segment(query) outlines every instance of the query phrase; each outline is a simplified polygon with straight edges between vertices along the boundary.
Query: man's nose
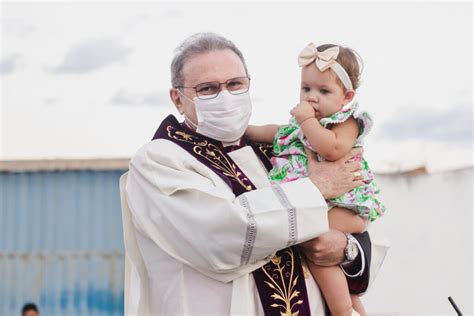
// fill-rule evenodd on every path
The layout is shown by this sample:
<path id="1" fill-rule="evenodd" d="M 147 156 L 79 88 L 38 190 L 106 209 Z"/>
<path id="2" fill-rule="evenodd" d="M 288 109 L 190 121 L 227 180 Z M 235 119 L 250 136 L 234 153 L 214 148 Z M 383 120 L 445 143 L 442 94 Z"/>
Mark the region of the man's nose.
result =
<path id="1" fill-rule="evenodd" d="M 223 90 L 227 90 L 226 82 L 222 83 L 219 83 L 220 87 L 219 85 L 219 92 L 222 92 Z"/>

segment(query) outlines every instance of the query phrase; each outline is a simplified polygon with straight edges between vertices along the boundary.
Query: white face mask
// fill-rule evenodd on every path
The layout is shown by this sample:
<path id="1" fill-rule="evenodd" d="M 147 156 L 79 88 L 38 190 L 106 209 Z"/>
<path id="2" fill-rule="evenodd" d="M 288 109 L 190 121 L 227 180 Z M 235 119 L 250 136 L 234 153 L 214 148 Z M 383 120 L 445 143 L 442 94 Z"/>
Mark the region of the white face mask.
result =
<path id="1" fill-rule="evenodd" d="M 216 140 L 224 142 L 233 142 L 239 140 L 244 134 L 248 126 L 252 110 L 251 100 L 248 91 L 242 94 L 233 95 L 226 90 L 221 91 L 217 97 L 209 100 L 203 100 L 195 97 L 192 101 L 178 90 L 183 96 L 195 104 L 195 108 L 198 121 L 197 125 L 186 118 L 188 122 L 196 128 L 196 132 Z"/>

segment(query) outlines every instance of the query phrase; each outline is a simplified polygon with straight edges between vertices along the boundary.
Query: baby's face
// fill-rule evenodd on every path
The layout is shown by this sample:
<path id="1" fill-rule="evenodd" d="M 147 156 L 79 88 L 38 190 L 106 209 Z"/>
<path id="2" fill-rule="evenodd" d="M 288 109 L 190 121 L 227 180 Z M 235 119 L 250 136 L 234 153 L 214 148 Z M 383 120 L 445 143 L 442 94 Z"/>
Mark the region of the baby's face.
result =
<path id="1" fill-rule="evenodd" d="M 318 120 L 322 118 L 327 117 L 337 112 L 353 98 L 353 92 L 344 92 L 343 88 L 337 81 L 337 75 L 332 70 L 328 69 L 323 72 L 321 72 L 313 63 L 302 68 L 301 77 L 300 101 L 307 101 L 313 106 L 316 111 L 316 117 Z"/>

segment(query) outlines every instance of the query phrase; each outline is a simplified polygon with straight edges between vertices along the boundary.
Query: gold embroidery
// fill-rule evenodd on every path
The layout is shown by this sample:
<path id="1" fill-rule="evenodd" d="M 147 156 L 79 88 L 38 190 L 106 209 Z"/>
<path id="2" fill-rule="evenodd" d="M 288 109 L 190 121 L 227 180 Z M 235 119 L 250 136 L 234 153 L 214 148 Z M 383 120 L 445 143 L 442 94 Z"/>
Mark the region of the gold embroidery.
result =
<path id="1" fill-rule="evenodd" d="M 193 140 L 197 137 L 186 133 L 182 131 L 176 130 L 177 129 L 170 125 L 168 126 L 167 127 L 168 135 L 169 137 L 180 141 L 184 141 L 192 144 L 201 146 L 205 146 L 209 143 L 206 140 L 202 141 L 197 141 Z"/>
<path id="2" fill-rule="evenodd" d="M 225 175 L 236 181 L 249 192 L 252 188 L 251 184 L 246 184 L 245 182 L 249 183 L 248 178 L 243 176 L 242 172 L 238 172 L 235 164 L 230 162 L 222 151 L 216 146 L 210 143 L 205 140 L 201 141 L 195 136 L 186 133 L 177 129 L 170 125 L 167 128 L 169 137 L 179 141 L 183 141 L 194 145 L 193 150 L 195 153 L 204 158 L 214 167 L 221 171 Z"/>
<path id="3" fill-rule="evenodd" d="M 216 168 L 222 172 L 225 175 L 236 181 L 249 192 L 253 187 L 249 184 L 245 184 L 244 181 L 248 181 L 248 177 L 243 177 L 242 173 L 237 171 L 235 163 L 231 163 L 218 147 L 214 145 L 209 143 L 206 147 L 204 152 L 202 146 L 194 146 L 193 151 L 200 156 L 204 158 Z"/>
<path id="4" fill-rule="evenodd" d="M 299 315 L 299 310 L 292 312 L 294 306 L 303 304 L 303 300 L 299 300 L 292 304 L 291 301 L 299 296 L 300 292 L 295 290 L 294 289 L 298 280 L 298 275 L 293 279 L 294 267 L 294 254 L 292 249 L 288 248 L 285 252 L 290 256 L 290 261 L 284 262 L 282 267 L 281 264 L 281 256 L 274 256 L 271 261 L 276 266 L 271 276 L 267 270 L 271 270 L 270 264 L 267 264 L 261 268 L 271 282 L 264 281 L 270 288 L 276 291 L 270 296 L 276 301 L 281 301 L 285 304 L 272 303 L 271 307 L 278 308 L 283 308 L 284 312 L 279 311 L 281 316 L 295 316 Z M 286 271 L 285 276 L 289 277 L 288 283 L 286 284 L 283 274 L 285 268 L 289 263 L 291 268 L 291 272 Z M 281 280 L 281 284 L 277 284 L 277 280 Z"/>
<path id="5" fill-rule="evenodd" d="M 260 144 L 259 147 L 259 149 L 264 156 L 269 160 L 271 160 L 272 156 L 269 156 L 268 153 L 269 150 L 272 150 L 272 146 L 267 144 Z"/>
<path id="6" fill-rule="evenodd" d="M 281 256 L 274 256 L 271 260 L 273 264 L 278 265 L 281 263 Z"/>

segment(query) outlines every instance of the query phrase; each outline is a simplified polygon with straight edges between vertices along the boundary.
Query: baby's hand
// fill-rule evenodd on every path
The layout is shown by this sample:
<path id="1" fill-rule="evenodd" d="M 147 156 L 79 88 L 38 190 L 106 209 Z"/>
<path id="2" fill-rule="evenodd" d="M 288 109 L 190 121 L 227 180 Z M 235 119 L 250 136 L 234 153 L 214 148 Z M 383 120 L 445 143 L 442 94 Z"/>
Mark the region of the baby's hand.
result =
<path id="1" fill-rule="evenodd" d="M 316 117 L 316 113 L 314 109 L 308 102 L 304 101 L 302 101 L 293 108 L 290 112 L 291 115 L 294 116 L 298 123 L 300 124 L 306 120 L 310 118 Z"/>

